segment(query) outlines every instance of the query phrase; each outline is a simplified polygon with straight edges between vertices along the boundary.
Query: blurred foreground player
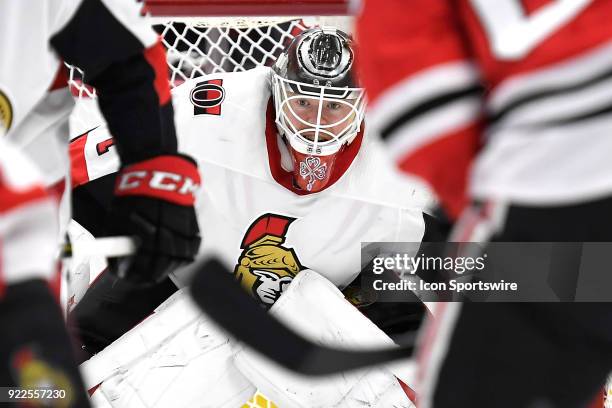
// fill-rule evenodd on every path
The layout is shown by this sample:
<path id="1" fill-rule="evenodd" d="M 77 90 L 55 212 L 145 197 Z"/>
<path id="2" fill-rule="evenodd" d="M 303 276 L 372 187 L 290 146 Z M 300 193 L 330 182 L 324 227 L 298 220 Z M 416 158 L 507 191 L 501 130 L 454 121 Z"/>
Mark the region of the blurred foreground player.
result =
<path id="1" fill-rule="evenodd" d="M 29 0 L 16 2 L 6 1 L 0 2 L 0 40 L 3 62 L 0 66 L 0 125 L 6 129 L 6 138 L 21 149 L 42 170 L 45 186 L 60 192 L 69 169 L 67 149 L 68 117 L 74 104 L 66 82 L 66 70 L 62 59 L 85 70 L 87 81 L 97 89 L 99 106 L 117 140 L 122 172 L 145 172 L 150 178 L 153 173 L 164 172 L 198 184 L 197 168 L 191 159 L 177 153 L 172 110 L 163 48 L 157 36 L 141 13 L 142 3 L 135 0 Z M 131 235 L 137 238 L 140 247 L 130 265 L 124 264 L 115 271 L 133 284 L 149 283 L 163 278 L 173 267 L 190 261 L 199 244 L 198 230 L 193 207 L 192 192 L 169 192 L 152 183 L 135 191 L 120 185 L 116 189 L 105 233 L 111 235 Z"/>
<path id="2" fill-rule="evenodd" d="M 0 1 L 0 48 L 3 52 L 0 67 L 0 133 L 40 169 L 43 186 L 59 196 L 63 188 L 63 178 L 68 174 L 67 125 L 73 102 L 66 84 L 65 68 L 61 58 L 84 69 L 91 84 L 98 88 L 101 109 L 118 140 L 123 171 L 167 171 L 180 176 L 192 176 L 197 182 L 197 169 L 190 159 L 177 155 L 163 48 L 141 14 L 141 4 L 135 1 L 115 0 Z M 47 240 L 48 235 L 57 234 L 57 209 L 43 194 L 41 187 L 20 189 L 31 181 L 31 172 L 17 154 L 2 146 L 0 153 L 4 157 L 3 194 L 0 206 L 2 213 L 2 255 L 1 282 L 9 284 L 3 287 L 1 348 L 3 369 L 0 386 L 20 385 L 37 388 L 47 383 L 72 388 L 72 404 L 86 405 L 80 381 L 70 353 L 70 344 L 62 328 L 61 315 L 43 278 L 51 278 L 53 256 L 58 249 L 56 237 Z M 190 261 L 199 244 L 198 230 L 191 201 L 152 189 L 139 191 L 137 197 L 129 191 L 116 190 L 106 234 L 135 235 L 141 247 L 131 266 L 120 271 L 123 277 L 135 283 L 150 282 L 164 276 L 170 267 Z"/>
<path id="3" fill-rule="evenodd" d="M 612 3 L 604 0 L 557 1 L 473 0 L 398 1 L 366 1 L 359 23 L 364 81 L 372 101 L 372 124 L 378 128 L 403 170 L 422 177 L 434 187 L 450 220 L 460 219 L 452 238 L 457 241 L 573 242 L 612 241 L 612 170 L 608 153 L 612 150 L 612 81 Z M 425 364 L 420 403 L 422 407 L 583 407 L 598 394 L 612 365 L 612 304 L 445 304 L 438 320 L 423 336 L 421 361 Z"/>
<path id="4" fill-rule="evenodd" d="M 262 306 L 303 328 L 318 339 L 342 345 L 392 342 L 379 327 L 389 331 L 400 326 L 405 331 L 416 330 L 424 309 L 419 302 L 395 305 L 401 309 L 393 316 L 389 304 L 378 304 L 364 294 L 350 297 L 361 309 L 354 308 L 336 288 L 346 289 L 361 271 L 360 242 L 398 241 L 420 242 L 424 232 L 423 210 L 429 198 L 419 184 L 407 182 L 391 167 L 377 140 L 369 136 L 363 120 L 364 96 L 355 74 L 352 42 L 346 34 L 331 28 L 307 30 L 295 38 L 273 67 L 260 67 L 245 72 L 213 74 L 188 81 L 173 90 L 179 148 L 195 156 L 204 181 L 196 205 L 199 223 L 206 236 L 199 253 L 204 257 L 217 256 Z M 189 303 L 184 289 L 163 303 L 152 316 L 146 316 L 178 286 L 189 284 L 189 269 L 170 274 L 173 281 L 150 289 L 150 294 L 133 292 L 105 274 L 96 280 L 71 314 L 88 351 L 98 353 L 82 365 L 91 376 L 88 386 L 101 384 L 93 396 L 97 404 L 112 400 L 114 406 L 127 406 L 137 398 L 151 405 L 170 401 L 177 406 L 190 406 L 195 399 L 220 408 L 248 400 L 256 387 L 282 407 L 413 406 L 393 374 L 384 367 L 318 381 L 299 377 L 266 363 L 230 340 Z M 116 153 L 108 129 L 100 126 L 71 142 L 74 172 L 84 177 L 74 179 L 75 219 L 96 235 L 99 212 L 106 207 L 100 193 L 115 183 Z M 160 390 L 159 383 L 170 384 Z M 139 182 L 136 175 L 129 182 Z"/>
<path id="5" fill-rule="evenodd" d="M 50 289 L 50 281 L 56 268 L 57 240 L 57 208 L 55 200 L 46 193 L 40 182 L 41 176 L 38 171 L 21 152 L 0 139 L 0 323 L 2 330 L 0 337 L 0 385 L 4 387 L 40 390 L 46 388 L 65 393 L 63 398 L 40 400 L 14 400 L 15 405 L 27 402 L 28 406 L 89 407 L 87 398 L 74 357 L 60 308 Z"/>

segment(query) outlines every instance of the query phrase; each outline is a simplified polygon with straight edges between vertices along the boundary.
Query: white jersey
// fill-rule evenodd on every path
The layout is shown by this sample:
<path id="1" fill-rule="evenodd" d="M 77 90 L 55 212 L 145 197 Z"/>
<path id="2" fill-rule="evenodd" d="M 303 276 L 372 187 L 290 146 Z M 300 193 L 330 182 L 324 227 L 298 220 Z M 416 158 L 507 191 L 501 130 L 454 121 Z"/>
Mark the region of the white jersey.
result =
<path id="1" fill-rule="evenodd" d="M 0 2 L 0 47 L 2 54 L 0 65 L 0 135 L 6 133 L 7 139 L 23 149 L 42 170 L 46 184 L 52 184 L 65 176 L 68 161 L 66 151 L 68 128 L 68 117 L 73 106 L 72 97 L 67 86 L 61 58 L 57 52 L 57 47 L 61 50 L 64 58 L 74 60 L 89 57 L 95 53 L 105 54 L 110 50 L 94 49 L 96 39 L 103 41 L 106 36 L 107 45 L 115 42 L 129 31 L 133 41 L 139 40 L 144 48 L 156 43 L 156 36 L 145 21 L 139 22 L 141 5 L 135 1 L 115 0 L 102 0 L 95 2 L 84 2 L 80 0 L 20 0 Z M 101 12 L 93 23 L 100 23 L 114 19 L 117 26 L 123 25 L 123 35 L 117 29 L 112 33 L 92 32 L 87 24 L 75 24 L 79 13 L 86 14 L 88 9 L 90 13 Z M 103 56 L 87 59 L 97 63 L 104 59 L 109 60 L 115 57 Z M 109 14 L 103 16 L 102 10 Z"/>
<path id="2" fill-rule="evenodd" d="M 350 283 L 361 270 L 360 243 L 372 241 L 421 241 L 424 232 L 423 209 L 429 204 L 427 195 L 421 187 L 395 172 L 376 140 L 364 136 L 359 152 L 345 172 L 329 187 L 317 193 L 305 194 L 292 188 L 287 151 L 276 130 L 270 90 L 271 69 L 263 67 L 244 72 L 215 74 L 191 80 L 172 90 L 179 150 L 197 159 L 202 178 L 202 187 L 197 200 L 196 209 L 203 238 L 201 256 L 217 255 L 263 303 L 273 303 L 284 287 L 299 271 L 309 269 L 316 271 L 341 288 Z M 73 176 L 76 185 L 117 170 L 118 160 L 107 129 L 99 127 L 72 141 Z M 188 283 L 188 276 L 180 271 L 173 275 L 180 284 Z"/>

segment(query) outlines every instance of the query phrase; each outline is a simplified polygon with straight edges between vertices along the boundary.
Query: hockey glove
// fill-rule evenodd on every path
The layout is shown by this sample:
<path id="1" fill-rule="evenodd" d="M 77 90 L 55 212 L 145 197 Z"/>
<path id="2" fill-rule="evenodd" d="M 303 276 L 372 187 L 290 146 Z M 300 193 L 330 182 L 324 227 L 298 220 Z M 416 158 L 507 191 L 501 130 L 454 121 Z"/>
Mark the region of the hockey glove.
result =
<path id="1" fill-rule="evenodd" d="M 134 237 L 138 246 L 136 255 L 126 258 L 116 258 L 109 261 L 110 271 L 127 282 L 136 285 L 146 285 L 161 281 L 165 277 L 174 269 L 193 261 L 201 241 L 194 207 L 195 195 L 200 183 L 200 178 L 196 164 L 189 156 L 177 154 L 155 157 L 123 167 L 118 174 L 115 187 L 115 194 L 110 211 L 108 235 L 126 235 Z"/>

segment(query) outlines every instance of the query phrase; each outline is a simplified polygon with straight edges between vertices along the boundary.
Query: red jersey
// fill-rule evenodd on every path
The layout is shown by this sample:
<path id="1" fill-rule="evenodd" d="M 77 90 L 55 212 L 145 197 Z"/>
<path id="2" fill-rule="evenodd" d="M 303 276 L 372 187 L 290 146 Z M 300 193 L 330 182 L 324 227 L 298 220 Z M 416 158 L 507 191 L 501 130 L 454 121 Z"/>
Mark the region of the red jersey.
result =
<path id="1" fill-rule="evenodd" d="M 545 205 L 591 199 L 612 193 L 612 167 L 608 165 L 607 152 L 612 151 L 612 44 L 612 3 L 604 0 L 553 1 L 549 0 L 416 0 L 408 3 L 400 0 L 367 1 L 358 24 L 363 79 L 371 101 L 370 119 L 385 139 L 400 168 L 423 178 L 434 187 L 448 213 L 456 218 L 470 196 L 476 199 L 496 199 L 531 205 Z"/>

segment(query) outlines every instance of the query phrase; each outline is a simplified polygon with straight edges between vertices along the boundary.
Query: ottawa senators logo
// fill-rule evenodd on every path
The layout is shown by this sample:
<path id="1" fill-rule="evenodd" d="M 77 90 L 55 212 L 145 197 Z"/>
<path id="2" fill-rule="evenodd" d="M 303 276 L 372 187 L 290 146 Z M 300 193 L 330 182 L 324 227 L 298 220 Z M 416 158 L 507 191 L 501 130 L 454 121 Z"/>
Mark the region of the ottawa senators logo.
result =
<path id="1" fill-rule="evenodd" d="M 237 279 L 245 289 L 269 308 L 279 297 L 284 289 L 293 279 L 296 274 L 305 268 L 301 265 L 293 249 L 282 246 L 285 241 L 285 236 L 290 224 L 296 219 L 268 213 L 261 216 L 249 226 L 241 244 L 242 253 L 235 268 L 234 272 Z"/>
<path id="2" fill-rule="evenodd" d="M 225 97 L 225 89 L 222 87 L 223 81 L 222 79 L 214 79 L 200 82 L 191 90 L 190 96 L 190 100 L 194 107 L 194 115 L 208 114 L 217 115 L 221 115 L 221 105 Z"/>
<path id="3" fill-rule="evenodd" d="M 0 90 L 0 135 L 6 133 L 10 128 L 12 124 L 13 118 L 13 109 L 10 101 L 7 95 Z"/>
<path id="4" fill-rule="evenodd" d="M 26 400 L 24 406 L 31 407 L 45 407 L 52 406 L 58 408 L 67 408 L 74 405 L 73 403 L 76 397 L 73 385 L 67 373 L 60 368 L 53 365 L 46 359 L 41 356 L 29 346 L 24 346 L 13 354 L 11 363 L 14 381 L 19 388 L 35 390 L 45 389 L 62 391 L 61 398 L 53 399 L 51 404 L 48 398 L 38 398 L 38 396 Z"/>

